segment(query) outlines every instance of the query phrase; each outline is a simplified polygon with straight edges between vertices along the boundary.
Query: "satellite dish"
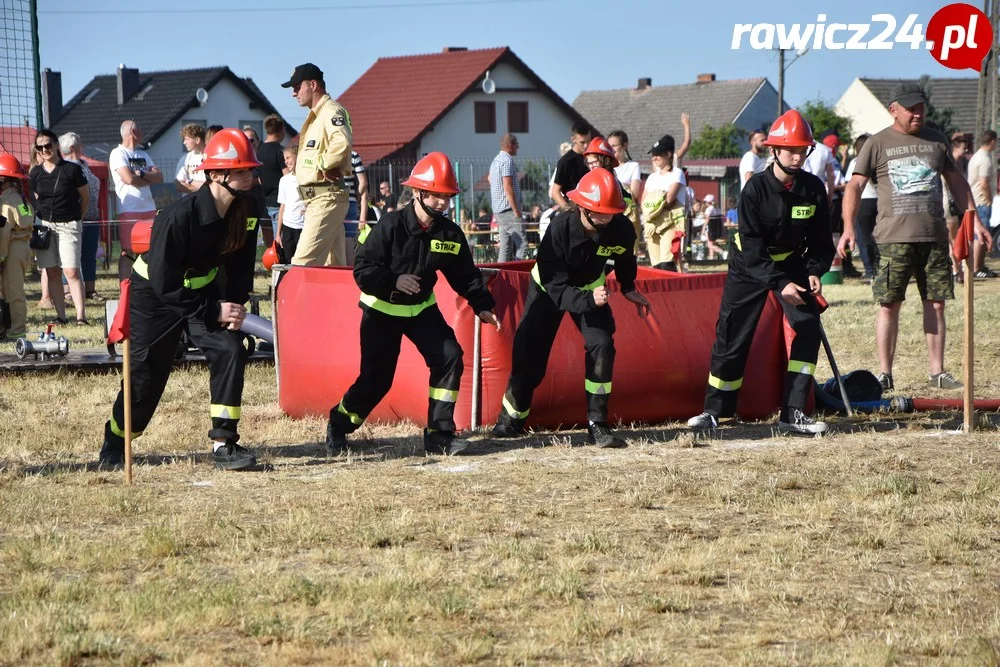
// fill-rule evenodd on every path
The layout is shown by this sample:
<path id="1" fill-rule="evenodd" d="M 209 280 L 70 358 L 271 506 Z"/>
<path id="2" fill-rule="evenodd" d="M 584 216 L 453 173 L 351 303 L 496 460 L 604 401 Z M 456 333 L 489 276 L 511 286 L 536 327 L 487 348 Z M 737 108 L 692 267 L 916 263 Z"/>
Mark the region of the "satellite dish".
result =
<path id="1" fill-rule="evenodd" d="M 487 70 L 485 77 L 482 83 L 482 88 L 483 92 L 489 95 L 493 94 L 496 90 L 496 86 L 495 82 L 490 77 L 489 71 Z"/>
<path id="2" fill-rule="evenodd" d="M 207 103 L 208 99 L 208 91 L 203 88 L 198 88 L 195 93 L 196 100 L 198 101 L 201 106 L 203 106 Z"/>

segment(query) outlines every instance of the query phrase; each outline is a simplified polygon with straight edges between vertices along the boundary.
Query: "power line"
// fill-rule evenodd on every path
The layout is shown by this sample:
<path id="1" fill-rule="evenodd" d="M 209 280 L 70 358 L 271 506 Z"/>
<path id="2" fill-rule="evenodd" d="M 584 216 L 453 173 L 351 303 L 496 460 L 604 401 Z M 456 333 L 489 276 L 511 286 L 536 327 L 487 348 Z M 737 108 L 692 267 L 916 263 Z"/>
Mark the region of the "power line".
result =
<path id="1" fill-rule="evenodd" d="M 545 2 L 549 0 L 482 0 L 478 2 L 469 2 L 462 0 L 431 0 L 412 3 L 395 2 L 378 4 L 365 4 L 330 6 L 309 6 L 270 8 L 217 9 L 200 7 L 192 8 L 146 9 L 106 9 L 84 10 L 40 10 L 38 14 L 49 15 L 133 15 L 164 14 L 186 14 L 195 15 L 231 13 L 237 10 L 240 14 L 267 13 L 313 12 L 352 10 L 385 9 L 438 7 L 472 7 L 501 4 L 536 4 Z"/>

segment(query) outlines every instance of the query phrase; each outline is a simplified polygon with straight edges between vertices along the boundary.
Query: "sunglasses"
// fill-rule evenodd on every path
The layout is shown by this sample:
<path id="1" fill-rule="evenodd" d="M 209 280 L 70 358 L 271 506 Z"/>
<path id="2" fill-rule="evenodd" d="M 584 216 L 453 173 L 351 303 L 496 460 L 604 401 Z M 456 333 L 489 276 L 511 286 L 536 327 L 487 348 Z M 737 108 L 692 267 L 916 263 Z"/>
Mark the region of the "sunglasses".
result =
<path id="1" fill-rule="evenodd" d="M 47 143 L 45 144 L 36 144 L 36 149 L 40 151 L 51 151 L 54 147 L 54 143 Z"/>

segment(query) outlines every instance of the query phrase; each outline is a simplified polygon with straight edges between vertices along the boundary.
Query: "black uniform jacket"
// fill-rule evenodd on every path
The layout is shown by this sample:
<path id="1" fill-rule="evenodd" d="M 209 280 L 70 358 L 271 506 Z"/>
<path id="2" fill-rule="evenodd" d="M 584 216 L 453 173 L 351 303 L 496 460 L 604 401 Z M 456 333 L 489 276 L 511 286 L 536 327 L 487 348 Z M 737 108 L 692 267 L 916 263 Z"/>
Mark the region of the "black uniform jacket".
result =
<path id="1" fill-rule="evenodd" d="M 829 271 L 835 252 L 832 237 L 828 199 L 824 183 L 812 173 L 800 171 L 795 175 L 791 189 L 787 190 L 775 176 L 770 166 L 764 171 L 756 174 L 748 180 L 740 196 L 738 207 L 739 252 L 733 253 L 730 268 L 743 271 L 773 290 L 781 290 L 789 283 L 807 279 L 806 274 L 819 277 Z M 785 259 L 781 256 L 790 253 Z"/>
<path id="2" fill-rule="evenodd" d="M 383 215 L 357 250 L 354 267 L 354 277 L 362 292 L 386 302 L 397 305 L 417 305 L 429 300 L 438 279 L 437 272 L 441 271 L 453 289 L 467 300 L 476 313 L 493 310 L 495 302 L 487 288 L 485 278 L 475 264 L 464 233 L 454 222 L 442 216 L 436 216 L 427 230 L 421 228 L 412 203 L 403 208 Z M 403 273 L 419 276 L 420 291 L 416 294 L 407 294 L 396 289 L 396 281 Z"/>
<path id="3" fill-rule="evenodd" d="M 636 259 L 633 251 L 636 237 L 631 221 L 622 214 L 615 215 L 609 224 L 592 236 L 587 235 L 578 209 L 561 213 L 553 218 L 538 249 L 536 265 L 542 286 L 561 310 L 576 313 L 582 313 L 597 309 L 591 290 L 581 289 L 597 280 L 605 271 L 606 264 L 609 259 L 614 261 L 615 275 L 623 293 L 634 291 L 637 271 Z"/>
<path id="4" fill-rule="evenodd" d="M 259 217 L 253 217 L 255 205 L 251 203 L 251 213 L 242 224 L 246 229 L 246 238 L 242 247 L 225 255 L 221 253 L 229 226 L 229 220 L 237 206 L 232 206 L 224 219 L 218 215 L 210 188 L 206 186 L 159 211 L 153 224 L 149 251 L 143 254 L 152 290 L 164 305 L 183 316 L 198 316 L 207 321 L 218 321 L 221 301 L 244 304 L 252 291 Z M 211 284 L 203 287 L 185 286 L 185 280 L 205 276 L 213 269 L 220 269 Z"/>

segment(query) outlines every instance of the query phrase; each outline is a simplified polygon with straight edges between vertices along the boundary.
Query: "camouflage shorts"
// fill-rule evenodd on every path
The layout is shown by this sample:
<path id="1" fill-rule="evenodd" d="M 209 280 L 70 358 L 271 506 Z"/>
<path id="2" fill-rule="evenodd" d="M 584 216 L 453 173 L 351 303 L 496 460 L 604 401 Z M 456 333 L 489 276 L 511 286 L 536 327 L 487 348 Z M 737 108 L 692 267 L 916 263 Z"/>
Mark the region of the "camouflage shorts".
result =
<path id="1" fill-rule="evenodd" d="M 904 301 L 907 287 L 912 277 L 916 277 L 918 289 L 922 300 L 948 300 L 954 298 L 954 287 L 951 261 L 948 245 L 941 245 L 935 242 L 881 244 L 877 246 L 877 265 L 872 282 L 873 294 L 876 302 L 883 304 L 898 303 Z"/>

